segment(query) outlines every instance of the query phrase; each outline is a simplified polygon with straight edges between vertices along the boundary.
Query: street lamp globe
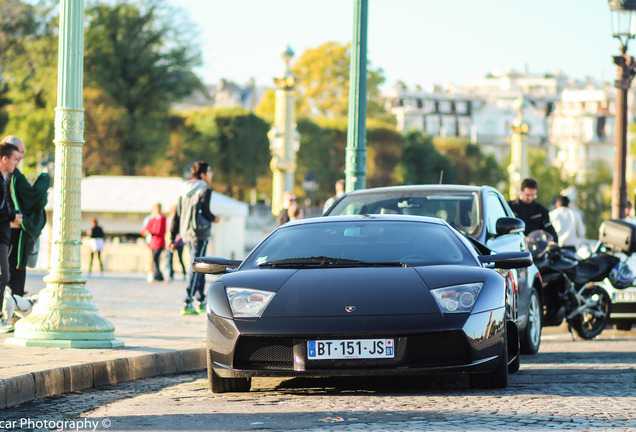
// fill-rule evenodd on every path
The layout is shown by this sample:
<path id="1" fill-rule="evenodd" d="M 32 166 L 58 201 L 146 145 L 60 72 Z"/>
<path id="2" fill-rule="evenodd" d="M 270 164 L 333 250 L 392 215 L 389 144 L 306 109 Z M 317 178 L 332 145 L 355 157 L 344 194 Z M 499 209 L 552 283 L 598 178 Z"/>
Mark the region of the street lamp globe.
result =
<path id="1" fill-rule="evenodd" d="M 612 17 L 613 36 L 619 40 L 621 44 L 621 49 L 624 54 L 627 50 L 628 41 L 636 36 L 636 0 L 609 0 L 609 5 Z"/>

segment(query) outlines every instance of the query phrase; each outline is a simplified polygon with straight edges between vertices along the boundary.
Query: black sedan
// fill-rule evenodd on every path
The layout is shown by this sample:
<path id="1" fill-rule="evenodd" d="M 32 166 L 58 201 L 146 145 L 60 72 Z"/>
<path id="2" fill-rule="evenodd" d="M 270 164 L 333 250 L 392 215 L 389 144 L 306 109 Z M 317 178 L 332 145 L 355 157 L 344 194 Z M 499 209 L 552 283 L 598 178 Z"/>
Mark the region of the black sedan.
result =
<path id="1" fill-rule="evenodd" d="M 344 195 L 332 205 L 325 214 L 329 216 L 351 214 L 401 214 L 439 217 L 480 244 L 496 252 L 527 251 L 524 233 L 525 225 L 522 220 L 516 218 L 501 194 L 494 187 L 486 186 L 451 185 L 410 185 L 375 188 L 353 191 Z M 519 319 L 521 352 L 525 354 L 536 354 L 540 347 L 542 311 L 541 299 L 542 287 L 538 269 L 534 265 L 516 271 L 520 289 L 519 296 Z M 482 254 L 488 252 L 482 249 Z"/>
<path id="2" fill-rule="evenodd" d="M 377 215 L 316 218 L 289 223 L 274 231 L 255 248 L 243 262 L 205 256 L 194 260 L 194 271 L 211 274 L 223 274 L 208 286 L 207 335 L 208 375 L 212 392 L 248 391 L 254 376 L 306 376 L 310 377 L 431 373 L 470 373 L 470 386 L 480 388 L 502 388 L 507 386 L 509 373 L 518 370 L 518 332 L 516 322 L 516 282 L 507 269 L 529 266 L 532 261 L 529 253 L 516 252 L 480 256 L 465 237 L 441 219 L 431 218 Z"/>

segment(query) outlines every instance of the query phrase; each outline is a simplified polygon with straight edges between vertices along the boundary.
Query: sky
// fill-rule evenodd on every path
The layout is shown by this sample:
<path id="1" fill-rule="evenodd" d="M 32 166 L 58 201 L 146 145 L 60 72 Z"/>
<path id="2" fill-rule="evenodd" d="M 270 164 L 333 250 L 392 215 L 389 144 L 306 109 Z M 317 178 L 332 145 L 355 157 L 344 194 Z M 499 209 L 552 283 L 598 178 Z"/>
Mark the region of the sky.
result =
<path id="1" fill-rule="evenodd" d="M 386 81 L 382 88 L 386 90 L 400 80 L 408 86 L 438 84 L 465 85 L 490 73 L 509 68 L 522 72 L 542 73 L 560 70 L 572 79 L 599 78 L 609 82 L 615 80 L 616 70 L 611 57 L 619 53 L 619 41 L 612 37 L 611 16 L 607 0 L 368 0 L 368 59 L 373 69 L 383 69 Z M 206 84 L 214 84 L 222 78 L 243 84 L 253 77 L 258 85 L 271 86 L 273 78 L 281 75 L 284 69 L 280 54 L 288 44 L 298 57 L 305 50 L 332 41 L 344 44 L 352 41 L 354 0 L 167 0 L 172 4 L 183 9 L 197 27 L 204 65 L 196 71 Z"/>

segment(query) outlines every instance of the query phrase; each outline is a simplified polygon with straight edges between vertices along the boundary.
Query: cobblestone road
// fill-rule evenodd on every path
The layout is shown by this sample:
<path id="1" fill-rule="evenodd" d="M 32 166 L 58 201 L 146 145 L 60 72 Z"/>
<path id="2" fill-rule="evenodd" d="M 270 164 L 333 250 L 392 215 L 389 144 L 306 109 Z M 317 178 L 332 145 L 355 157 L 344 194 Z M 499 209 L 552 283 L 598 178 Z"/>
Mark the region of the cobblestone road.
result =
<path id="1" fill-rule="evenodd" d="M 215 395 L 209 393 L 205 374 L 185 375 L 154 379 L 30 403 L 9 411 L 0 412 L 0 421 L 16 421 L 16 430 L 38 430 L 36 422 L 84 421 L 86 426 L 96 425 L 97 430 L 208 430 L 231 431 L 243 430 L 310 431 L 540 431 L 548 430 L 587 431 L 636 431 L 636 330 L 631 332 L 606 331 L 595 341 L 571 341 L 570 336 L 562 333 L 545 335 L 539 355 L 523 357 L 520 372 L 512 376 L 509 389 L 493 391 L 469 390 L 466 378 L 360 379 L 255 379 L 251 393 Z M 29 418 L 33 428 L 19 426 Z M 71 430 L 81 423 L 68 423 L 66 429 Z"/>

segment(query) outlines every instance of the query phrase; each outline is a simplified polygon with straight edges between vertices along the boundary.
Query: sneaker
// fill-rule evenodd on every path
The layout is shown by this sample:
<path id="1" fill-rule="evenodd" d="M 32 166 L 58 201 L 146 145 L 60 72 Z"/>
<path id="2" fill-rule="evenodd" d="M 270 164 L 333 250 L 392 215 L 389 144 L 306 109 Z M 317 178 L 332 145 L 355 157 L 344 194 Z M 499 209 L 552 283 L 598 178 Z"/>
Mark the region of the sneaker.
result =
<path id="1" fill-rule="evenodd" d="M 199 313 L 206 313 L 206 303 L 205 301 L 203 302 L 199 302 L 198 304 L 198 308 L 197 308 Z"/>
<path id="2" fill-rule="evenodd" d="M 148 283 L 152 283 L 154 279 L 154 276 L 152 272 L 150 272 L 147 274 L 147 278 L 146 278 Z"/>
<path id="3" fill-rule="evenodd" d="M 7 323 L 4 319 L 0 319 L 0 333 L 7 333 L 12 332 L 15 330 L 13 325 Z"/>
<path id="4" fill-rule="evenodd" d="M 191 305 L 193 304 L 185 304 L 181 312 L 181 315 L 197 315 L 200 313 Z"/>

